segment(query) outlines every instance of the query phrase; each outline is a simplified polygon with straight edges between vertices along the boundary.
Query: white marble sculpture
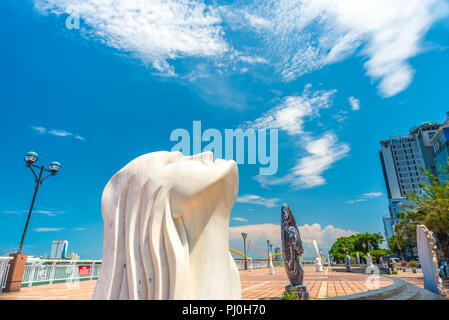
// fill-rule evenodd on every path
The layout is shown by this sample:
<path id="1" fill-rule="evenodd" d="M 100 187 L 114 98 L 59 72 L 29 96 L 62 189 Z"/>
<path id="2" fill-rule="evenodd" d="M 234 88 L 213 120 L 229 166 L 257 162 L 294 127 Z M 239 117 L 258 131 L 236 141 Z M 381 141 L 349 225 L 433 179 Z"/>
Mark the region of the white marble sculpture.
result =
<path id="1" fill-rule="evenodd" d="M 315 240 L 313 240 L 314 247 L 315 251 L 315 262 L 316 272 L 323 272 L 322 258 L 321 257 L 319 253 L 319 251 Z"/>
<path id="2" fill-rule="evenodd" d="M 249 272 L 253 272 L 253 269 L 252 258 L 248 258 L 248 270 Z"/>
<path id="3" fill-rule="evenodd" d="M 443 287 L 442 279 L 440 279 L 437 259 L 435 251 L 436 247 L 435 242 L 433 235 L 433 232 L 427 229 L 427 227 L 423 225 L 417 225 L 416 229 L 417 231 L 417 246 L 419 259 L 421 266 L 423 274 L 424 282 L 424 288 L 431 291 L 444 296 L 446 293 Z"/>
<path id="4" fill-rule="evenodd" d="M 274 275 L 275 273 L 275 272 L 272 260 L 272 255 L 270 251 L 269 256 L 269 275 Z"/>
<path id="5" fill-rule="evenodd" d="M 102 212 L 104 223 L 103 262 L 101 272 L 92 299 L 241 299 L 241 287 L 238 269 L 228 250 L 230 212 L 235 202 L 238 191 L 238 170 L 235 162 L 218 159 L 213 162 L 213 154 L 208 152 L 192 156 L 184 156 L 179 152 L 168 152 L 162 151 L 142 155 L 129 163 L 111 178 L 104 190 L 102 198 Z"/>
<path id="6" fill-rule="evenodd" d="M 372 260 L 372 258 L 368 252 L 366 255 L 367 268 L 366 266 L 365 274 L 366 273 L 373 273 L 374 269 L 375 270 Z"/>
<path id="7" fill-rule="evenodd" d="M 357 264 L 360 264 L 360 257 L 358 252 L 356 252 L 356 258 Z"/>

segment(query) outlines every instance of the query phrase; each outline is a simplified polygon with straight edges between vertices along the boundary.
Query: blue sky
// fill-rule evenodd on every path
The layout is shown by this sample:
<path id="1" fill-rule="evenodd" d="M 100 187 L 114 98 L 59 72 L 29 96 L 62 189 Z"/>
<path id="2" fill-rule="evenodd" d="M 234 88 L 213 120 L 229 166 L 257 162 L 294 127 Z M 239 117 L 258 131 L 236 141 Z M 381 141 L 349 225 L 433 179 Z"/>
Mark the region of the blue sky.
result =
<path id="1" fill-rule="evenodd" d="M 291 206 L 306 246 L 305 256 L 312 256 L 311 241 L 316 238 L 320 247 L 326 250 L 336 237 L 357 232 L 383 232 L 381 216 L 389 211 L 378 153 L 380 139 L 408 132 L 411 127 L 425 121 L 443 121 L 448 107 L 447 75 L 449 71 L 449 39 L 448 2 L 442 0 L 358 2 L 344 1 L 334 4 L 329 1 L 268 1 L 263 3 L 243 1 L 193 1 L 188 5 L 175 1 L 160 2 L 87 0 L 78 2 L 60 0 L 10 1 L 0 2 L 0 99 L 1 113 L 0 122 L 2 182 L 0 186 L 0 255 L 15 251 L 19 243 L 33 191 L 33 176 L 24 165 L 23 155 L 30 150 L 40 153 L 39 163 L 62 162 L 60 175 L 47 179 L 39 192 L 23 251 L 35 256 L 48 253 L 53 239 L 69 239 L 69 251 L 77 252 L 83 258 L 101 258 L 103 229 L 100 206 L 102 190 L 112 175 L 134 158 L 144 153 L 171 149 L 170 132 L 178 127 L 192 131 L 193 120 L 201 120 L 203 129 L 214 128 L 221 130 L 242 126 L 279 129 L 279 171 L 274 177 L 257 178 L 259 167 L 255 165 L 239 165 L 239 198 L 231 214 L 231 248 L 242 249 L 239 232 L 246 231 L 253 244 L 263 249 L 267 238 L 279 245 L 280 205 L 285 201 Z M 71 15 L 80 18 L 80 29 L 67 29 L 66 20 Z M 257 257 L 259 249 L 252 246 L 250 254 Z"/>

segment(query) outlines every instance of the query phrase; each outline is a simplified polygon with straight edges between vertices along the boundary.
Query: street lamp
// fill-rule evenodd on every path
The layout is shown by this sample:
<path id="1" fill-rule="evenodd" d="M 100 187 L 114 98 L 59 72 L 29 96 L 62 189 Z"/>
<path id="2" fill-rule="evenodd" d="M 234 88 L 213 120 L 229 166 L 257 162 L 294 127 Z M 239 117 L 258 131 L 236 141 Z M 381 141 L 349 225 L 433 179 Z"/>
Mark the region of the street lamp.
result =
<path id="1" fill-rule="evenodd" d="M 55 176 L 59 171 L 62 167 L 60 163 L 55 161 L 50 164 L 48 169 L 45 168 L 44 165 L 40 166 L 35 165 L 35 163 L 39 157 L 37 153 L 30 151 L 24 157 L 27 166 L 32 172 L 35 177 L 35 184 L 36 184 L 34 193 L 29 211 L 24 230 L 18 251 L 18 253 L 21 253 L 22 248 L 25 236 L 34 204 L 38 189 L 44 180 L 51 176 Z M 50 173 L 43 178 L 42 177 L 44 171 Z M 37 175 L 33 168 L 39 169 L 38 173 Z"/>
<path id="2" fill-rule="evenodd" d="M 246 251 L 246 240 L 247 234 L 245 233 L 241 233 L 242 237 L 243 237 L 244 245 L 244 253 L 245 263 L 244 267 L 246 271 L 248 268 L 247 258 Z"/>

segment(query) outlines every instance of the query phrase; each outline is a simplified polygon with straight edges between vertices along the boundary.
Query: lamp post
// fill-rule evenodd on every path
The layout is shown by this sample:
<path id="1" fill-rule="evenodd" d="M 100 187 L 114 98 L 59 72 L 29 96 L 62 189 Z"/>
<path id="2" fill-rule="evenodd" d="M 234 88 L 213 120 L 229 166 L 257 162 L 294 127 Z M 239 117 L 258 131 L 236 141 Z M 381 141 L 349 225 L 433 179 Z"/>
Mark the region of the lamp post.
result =
<path id="1" fill-rule="evenodd" d="M 47 170 L 44 165 L 40 166 L 35 165 L 35 163 L 39 158 L 37 153 L 31 151 L 26 154 L 24 158 L 27 166 L 32 172 L 35 177 L 35 189 L 32 200 L 28 215 L 18 251 L 20 255 L 22 248 L 28 226 L 31 215 L 36 197 L 39 187 L 45 179 L 51 176 L 55 176 L 56 174 L 62 167 L 60 163 L 55 161 L 50 164 Z M 50 173 L 42 179 L 44 171 Z M 33 168 L 37 168 L 39 170 L 37 175 Z"/>
<path id="2" fill-rule="evenodd" d="M 244 247 L 245 264 L 244 265 L 245 270 L 249 269 L 248 268 L 248 265 L 246 251 L 246 240 L 247 234 L 245 233 L 241 233 L 242 237 L 243 237 Z"/>
<path id="3" fill-rule="evenodd" d="M 21 254 L 23 244 L 31 215 L 38 189 L 42 182 L 50 176 L 54 176 L 61 169 L 61 164 L 55 161 L 51 163 L 47 170 L 44 165 L 40 166 L 35 165 L 35 163 L 39 158 L 37 153 L 33 152 L 28 152 L 24 158 L 27 166 L 32 172 L 35 178 L 35 188 L 31 204 L 18 251 L 19 252 L 10 254 L 12 258 L 9 262 L 9 270 L 5 285 L 5 292 L 16 292 L 20 291 L 26 266 L 27 254 Z M 49 173 L 47 176 L 43 177 L 44 171 Z M 37 175 L 33 168 L 39 169 Z"/>
<path id="4" fill-rule="evenodd" d="M 270 240 L 267 240 L 267 253 L 269 256 L 270 248 Z"/>

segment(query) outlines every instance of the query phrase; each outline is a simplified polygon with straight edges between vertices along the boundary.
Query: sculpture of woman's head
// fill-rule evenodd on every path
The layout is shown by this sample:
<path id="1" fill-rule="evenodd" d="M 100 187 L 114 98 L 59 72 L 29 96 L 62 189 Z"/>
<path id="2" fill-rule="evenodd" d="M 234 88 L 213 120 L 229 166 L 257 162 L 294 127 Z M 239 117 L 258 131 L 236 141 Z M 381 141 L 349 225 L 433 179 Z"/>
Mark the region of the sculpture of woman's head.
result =
<path id="1" fill-rule="evenodd" d="M 93 298 L 102 299 L 179 299 L 192 297 L 185 290 L 193 284 L 189 280 L 189 275 L 192 271 L 190 255 L 206 230 L 217 234 L 217 241 L 221 244 L 227 260 L 228 230 L 229 216 L 238 192 L 238 172 L 235 162 L 218 159 L 213 162 L 213 154 L 208 152 L 192 156 L 184 156 L 179 152 L 156 152 L 143 155 L 132 161 L 114 175 L 105 187 L 102 198 L 102 210 L 104 225 L 103 264 L 99 280 Z"/>

